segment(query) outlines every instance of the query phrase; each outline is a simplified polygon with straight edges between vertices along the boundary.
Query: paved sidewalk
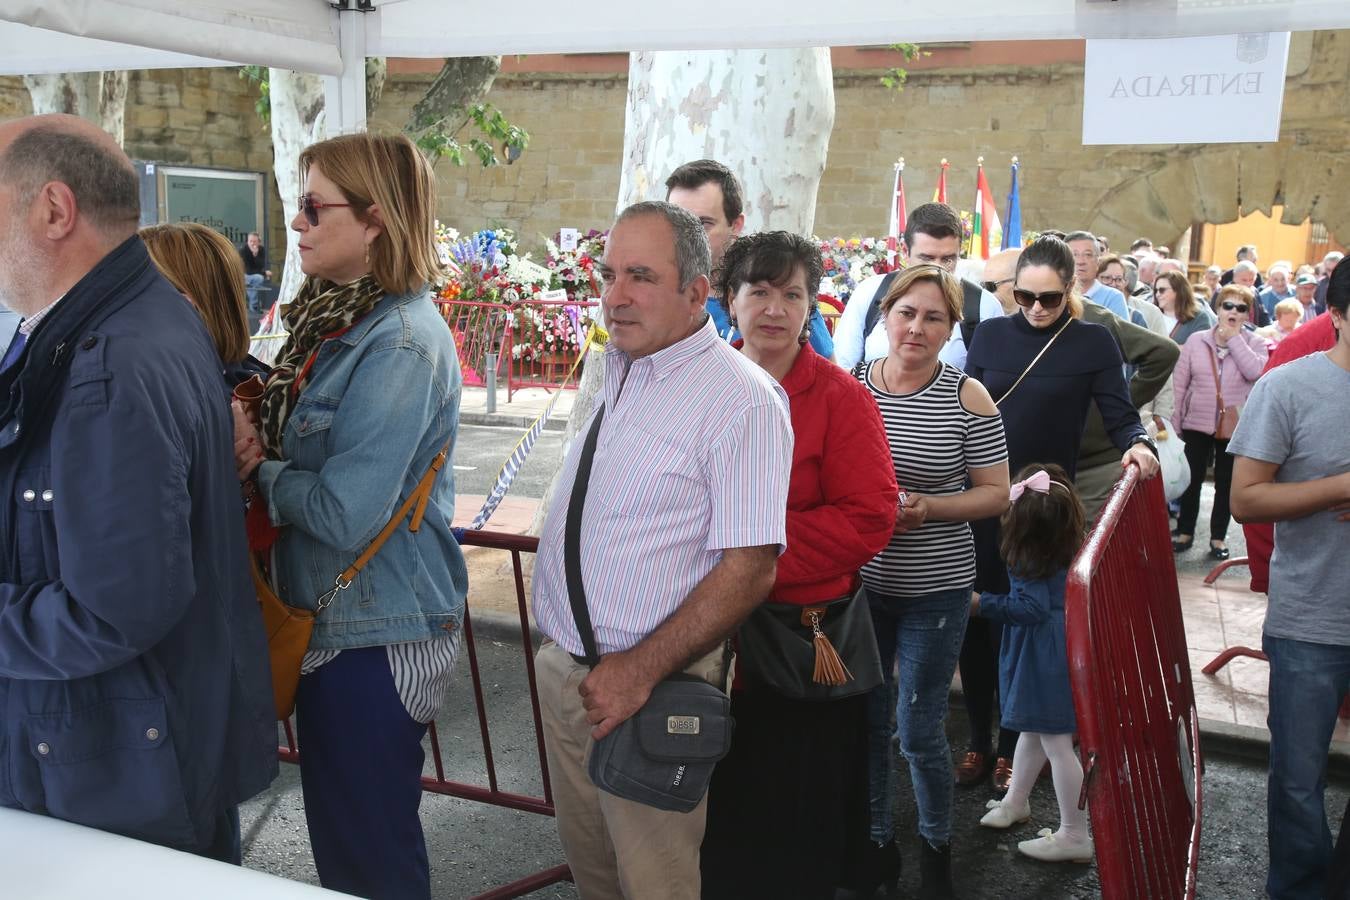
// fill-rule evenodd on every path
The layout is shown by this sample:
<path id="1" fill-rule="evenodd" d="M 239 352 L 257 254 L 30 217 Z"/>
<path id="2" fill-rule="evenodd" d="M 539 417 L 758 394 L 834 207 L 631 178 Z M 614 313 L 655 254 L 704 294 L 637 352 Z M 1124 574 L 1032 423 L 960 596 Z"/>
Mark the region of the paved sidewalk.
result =
<path id="1" fill-rule="evenodd" d="M 512 427 L 523 429 L 529 426 L 544 409 L 550 399 L 556 394 L 560 395 L 548 422 L 545 427 L 554 430 L 565 430 L 576 394 L 576 390 L 553 390 L 541 388 L 524 388 L 514 391 L 508 404 L 505 384 L 500 384 L 496 392 L 496 410 L 490 414 L 487 410 L 488 391 L 485 387 L 466 386 L 462 392 L 460 412 L 461 424 Z"/>

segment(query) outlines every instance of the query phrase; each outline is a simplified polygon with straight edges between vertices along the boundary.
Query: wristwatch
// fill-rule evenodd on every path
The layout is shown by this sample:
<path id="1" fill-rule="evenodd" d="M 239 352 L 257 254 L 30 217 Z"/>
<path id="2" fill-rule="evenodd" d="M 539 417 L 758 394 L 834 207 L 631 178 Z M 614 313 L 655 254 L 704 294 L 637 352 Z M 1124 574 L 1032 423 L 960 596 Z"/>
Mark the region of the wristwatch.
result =
<path id="1" fill-rule="evenodd" d="M 1137 444 L 1144 444 L 1156 458 L 1159 456 L 1157 444 L 1155 440 L 1146 434 L 1142 434 L 1134 438 L 1131 442 L 1130 446 L 1132 447 Z"/>

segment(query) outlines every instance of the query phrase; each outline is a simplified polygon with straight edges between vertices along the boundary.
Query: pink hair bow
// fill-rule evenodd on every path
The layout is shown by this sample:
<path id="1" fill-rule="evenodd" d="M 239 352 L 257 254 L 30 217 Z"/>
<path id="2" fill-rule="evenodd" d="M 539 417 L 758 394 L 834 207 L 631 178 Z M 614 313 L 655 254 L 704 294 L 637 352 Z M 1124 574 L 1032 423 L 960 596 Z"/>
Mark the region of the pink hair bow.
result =
<path id="1" fill-rule="evenodd" d="M 1030 490 L 1041 493 L 1048 493 L 1051 485 L 1051 478 L 1045 470 L 1038 470 L 1024 480 L 1012 484 L 1009 495 L 1010 503 L 1015 503 L 1023 494 L 1026 490 Z"/>

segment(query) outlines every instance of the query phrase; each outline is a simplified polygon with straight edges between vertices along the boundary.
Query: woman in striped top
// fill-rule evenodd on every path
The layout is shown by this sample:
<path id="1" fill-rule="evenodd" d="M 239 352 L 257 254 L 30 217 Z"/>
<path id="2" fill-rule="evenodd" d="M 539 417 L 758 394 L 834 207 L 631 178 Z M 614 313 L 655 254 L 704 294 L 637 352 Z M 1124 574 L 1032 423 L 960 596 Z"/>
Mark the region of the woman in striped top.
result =
<path id="1" fill-rule="evenodd" d="M 953 776 L 945 726 L 948 690 L 957 666 L 975 574 L 975 555 L 969 521 L 1000 514 L 1008 504 L 1009 477 L 1002 421 L 985 387 L 937 357 L 962 315 L 962 291 L 956 279 L 938 266 L 911 266 L 897 278 L 881 303 L 890 349 L 887 357 L 857 366 L 853 373 L 874 395 L 885 423 L 896 479 L 910 491 L 902 496 L 894 533 L 887 547 L 862 569 L 887 682 L 872 693 L 869 714 L 872 815 L 870 865 L 876 882 L 889 881 L 899 868 L 893 821 L 894 758 L 891 751 L 892 710 L 898 722 L 901 751 L 908 761 L 919 817 L 923 897 L 952 897 L 949 844 Z M 898 698 L 892 672 L 899 656 Z"/>

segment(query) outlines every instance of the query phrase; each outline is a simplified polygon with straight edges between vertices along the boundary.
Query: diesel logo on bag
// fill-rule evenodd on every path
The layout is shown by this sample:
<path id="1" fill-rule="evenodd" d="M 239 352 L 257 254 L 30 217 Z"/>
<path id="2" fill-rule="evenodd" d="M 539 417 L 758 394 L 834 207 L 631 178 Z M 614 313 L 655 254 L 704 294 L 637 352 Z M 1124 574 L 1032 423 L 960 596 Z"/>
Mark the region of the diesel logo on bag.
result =
<path id="1" fill-rule="evenodd" d="M 678 767 L 672 786 L 673 787 L 678 787 L 682 781 L 686 767 L 687 766 L 682 765 Z"/>
<path id="2" fill-rule="evenodd" d="M 667 717 L 667 734 L 680 734 L 695 735 L 700 733 L 700 718 L 696 716 L 682 716 L 676 715 Z"/>

